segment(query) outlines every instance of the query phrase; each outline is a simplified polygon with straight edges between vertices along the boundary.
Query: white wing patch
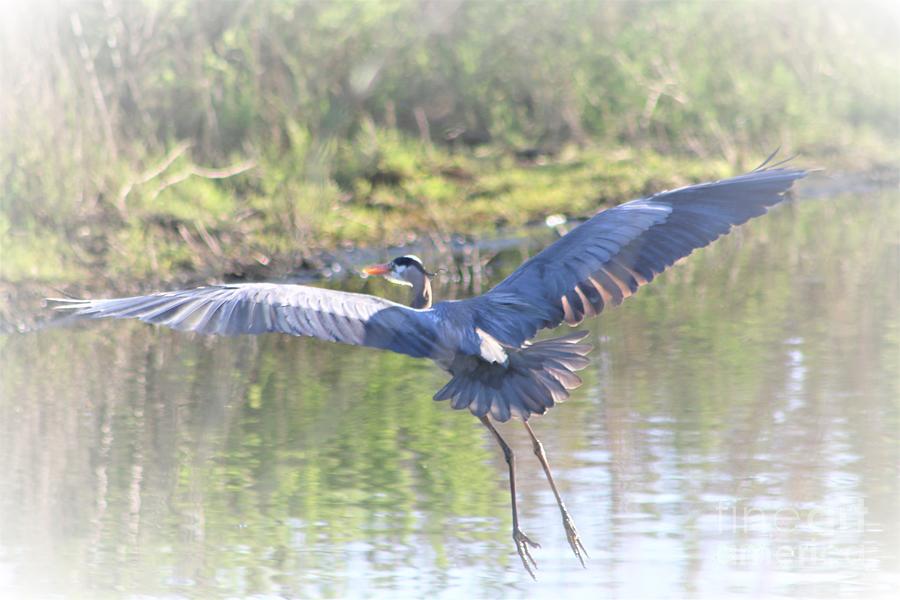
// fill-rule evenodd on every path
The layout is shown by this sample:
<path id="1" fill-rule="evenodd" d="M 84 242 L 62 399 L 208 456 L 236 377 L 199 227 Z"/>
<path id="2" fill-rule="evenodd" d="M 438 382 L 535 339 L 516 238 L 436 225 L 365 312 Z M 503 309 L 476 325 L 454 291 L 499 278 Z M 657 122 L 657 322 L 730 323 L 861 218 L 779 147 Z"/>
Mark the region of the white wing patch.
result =
<path id="1" fill-rule="evenodd" d="M 482 329 L 476 327 L 475 330 L 478 336 L 481 341 L 480 346 L 480 354 L 483 359 L 491 363 L 495 363 L 506 364 L 508 360 L 508 356 L 502 345 L 493 337 Z"/>

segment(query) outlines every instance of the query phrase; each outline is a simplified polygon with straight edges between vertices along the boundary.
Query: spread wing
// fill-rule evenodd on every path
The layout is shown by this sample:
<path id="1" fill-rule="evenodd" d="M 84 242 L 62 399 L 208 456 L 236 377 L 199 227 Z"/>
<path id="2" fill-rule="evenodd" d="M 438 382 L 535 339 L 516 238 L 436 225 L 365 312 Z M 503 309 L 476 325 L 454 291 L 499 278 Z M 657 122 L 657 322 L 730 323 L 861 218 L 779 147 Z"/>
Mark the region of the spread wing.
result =
<path id="1" fill-rule="evenodd" d="M 56 300 L 58 309 L 69 310 L 76 316 L 90 318 L 131 318 L 180 330 L 219 335 L 256 334 L 275 332 L 390 350 L 416 357 L 436 358 L 443 348 L 438 323 L 433 311 L 420 311 L 377 297 L 298 285 L 262 283 L 213 286 L 125 298 L 88 300 Z"/>
<path id="2" fill-rule="evenodd" d="M 685 187 L 629 202 L 599 213 L 527 261 L 522 266 L 484 295 L 464 302 L 472 303 L 480 327 L 505 344 L 518 345 L 534 336 L 539 329 L 557 327 L 562 321 L 574 325 L 610 306 L 616 306 L 679 259 L 700 248 L 783 200 L 783 195 L 806 171 L 775 168 L 756 171 L 729 179 Z"/>

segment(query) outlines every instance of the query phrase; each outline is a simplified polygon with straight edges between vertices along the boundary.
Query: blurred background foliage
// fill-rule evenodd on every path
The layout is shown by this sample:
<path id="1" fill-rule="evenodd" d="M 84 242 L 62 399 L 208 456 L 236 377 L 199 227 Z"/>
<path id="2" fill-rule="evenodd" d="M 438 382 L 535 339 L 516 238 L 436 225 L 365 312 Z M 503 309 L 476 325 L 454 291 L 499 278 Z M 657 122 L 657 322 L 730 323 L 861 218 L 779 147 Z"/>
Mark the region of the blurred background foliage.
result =
<path id="1" fill-rule="evenodd" d="M 847 170 L 892 169 L 900 152 L 900 10 L 886 2 L 603 2 L 576 0 L 513 3 L 467 0 L 304 1 L 168 0 L 67 2 L 47 0 L 4 7 L 0 40 L 0 281 L 65 283 L 90 278 L 95 287 L 114 288 L 233 275 L 259 276 L 308 264 L 319 250 L 347 244 L 394 244 L 425 236 L 444 238 L 454 232 L 484 233 L 558 213 L 574 216 L 589 214 L 605 203 L 754 166 L 776 146 L 805 155 L 803 162 Z"/>

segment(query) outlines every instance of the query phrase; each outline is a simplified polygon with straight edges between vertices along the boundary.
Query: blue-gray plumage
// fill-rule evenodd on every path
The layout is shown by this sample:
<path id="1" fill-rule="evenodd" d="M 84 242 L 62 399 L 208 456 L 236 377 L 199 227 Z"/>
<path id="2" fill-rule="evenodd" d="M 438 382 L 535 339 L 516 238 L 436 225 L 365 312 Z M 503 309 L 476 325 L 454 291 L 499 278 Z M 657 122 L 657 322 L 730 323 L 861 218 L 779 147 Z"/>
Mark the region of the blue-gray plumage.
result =
<path id="1" fill-rule="evenodd" d="M 524 566 L 531 575 L 534 564 L 528 548 L 537 546 L 518 529 L 512 452 L 488 419 L 504 422 L 514 416 L 524 421 L 560 507 L 569 543 L 581 562 L 586 554 L 554 483 L 542 448 L 526 420 L 533 414 L 543 414 L 582 383 L 575 371 L 586 367 L 591 346 L 581 343 L 586 332 L 530 343 L 540 329 L 557 327 L 563 322 L 573 326 L 611 306 L 616 306 L 673 263 L 780 202 L 794 181 L 805 176 L 805 171 L 785 168 L 762 168 L 745 175 L 664 192 L 602 211 L 536 255 L 492 289 L 479 297 L 433 304 L 429 274 L 416 256 L 406 256 L 364 270 L 371 275 L 383 275 L 393 282 L 412 287 L 411 307 L 377 297 L 296 285 L 261 283 L 222 285 L 118 299 L 60 300 L 58 308 L 70 310 L 74 315 L 93 318 L 132 318 L 181 330 L 220 335 L 255 334 L 274 332 L 384 349 L 434 361 L 453 376 L 434 396 L 435 400 L 450 400 L 454 409 L 469 408 L 495 435 L 509 463 L 513 510 L 513 537 Z"/>

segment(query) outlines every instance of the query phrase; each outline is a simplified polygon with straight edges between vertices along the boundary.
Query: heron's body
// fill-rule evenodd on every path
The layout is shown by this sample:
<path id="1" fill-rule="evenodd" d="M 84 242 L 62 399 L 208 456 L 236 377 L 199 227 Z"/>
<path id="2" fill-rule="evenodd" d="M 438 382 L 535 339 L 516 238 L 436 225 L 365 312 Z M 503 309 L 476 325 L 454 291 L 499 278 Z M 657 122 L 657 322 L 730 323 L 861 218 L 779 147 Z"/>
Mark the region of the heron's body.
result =
<path id="1" fill-rule="evenodd" d="M 503 422 L 514 416 L 524 421 L 560 506 L 570 544 L 580 560 L 584 551 L 552 479 L 544 452 L 527 421 L 532 414 L 543 414 L 582 382 L 574 372 L 588 365 L 589 345 L 580 343 L 586 333 L 530 343 L 539 330 L 566 323 L 573 326 L 621 302 L 678 260 L 781 201 L 784 193 L 806 172 L 792 169 L 761 169 L 735 178 L 668 191 L 602 211 L 530 259 L 486 294 L 468 299 L 433 303 L 429 275 L 419 259 L 409 256 L 367 270 L 413 289 L 410 307 L 373 296 L 295 285 L 256 283 L 213 286 L 120 299 L 63 301 L 62 307 L 84 317 L 133 318 L 178 329 L 216 335 L 257 334 L 275 332 L 372 347 L 432 360 L 452 375 L 450 382 L 435 394 L 435 400 L 450 399 L 453 409 L 469 408 L 497 437 L 509 464 L 513 504 L 513 536 L 525 567 L 530 571 L 528 545 L 536 546 L 517 527 L 512 452 L 488 419 Z"/>

